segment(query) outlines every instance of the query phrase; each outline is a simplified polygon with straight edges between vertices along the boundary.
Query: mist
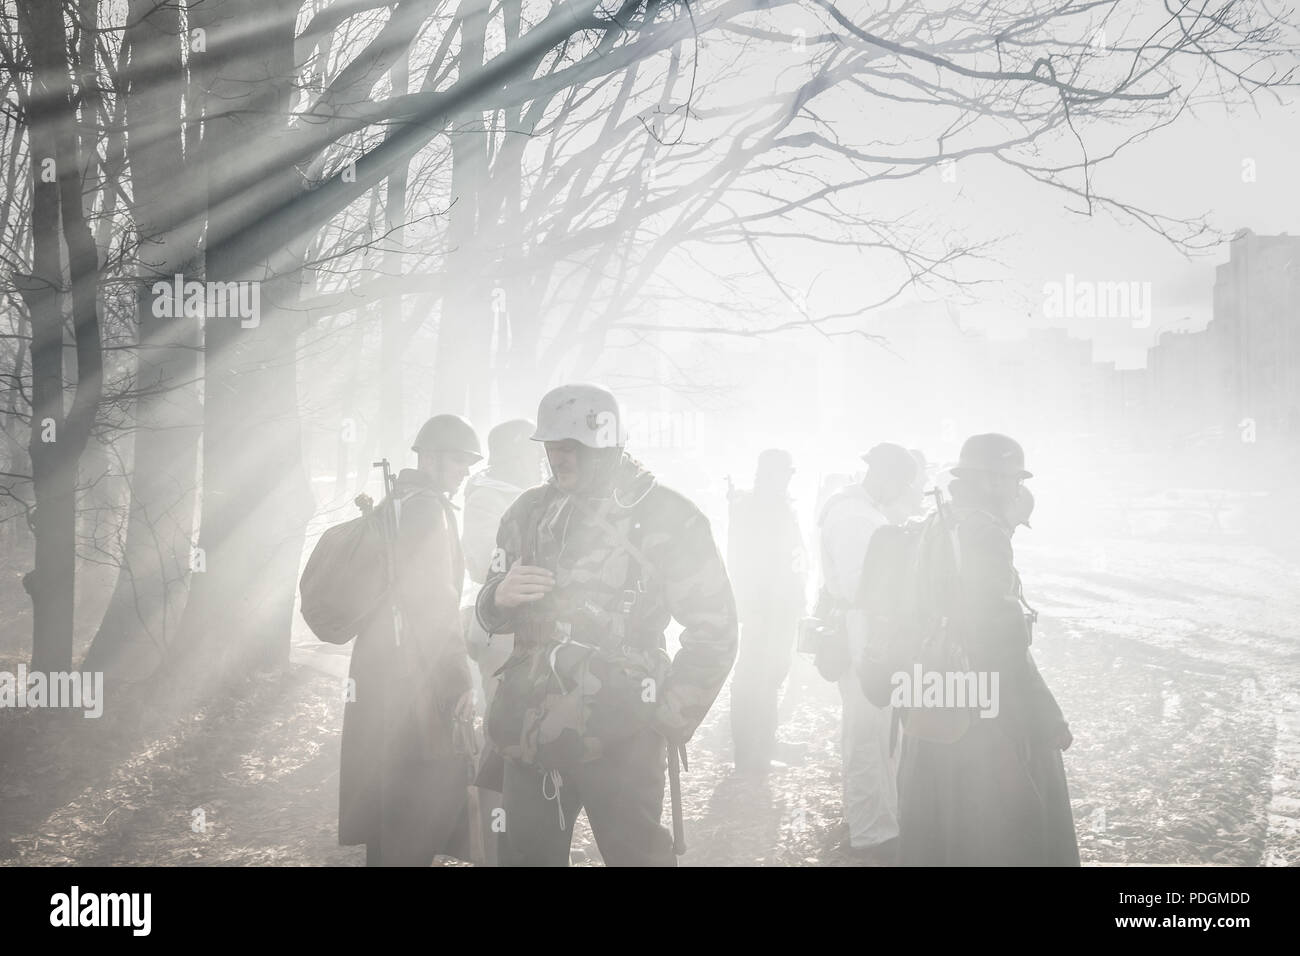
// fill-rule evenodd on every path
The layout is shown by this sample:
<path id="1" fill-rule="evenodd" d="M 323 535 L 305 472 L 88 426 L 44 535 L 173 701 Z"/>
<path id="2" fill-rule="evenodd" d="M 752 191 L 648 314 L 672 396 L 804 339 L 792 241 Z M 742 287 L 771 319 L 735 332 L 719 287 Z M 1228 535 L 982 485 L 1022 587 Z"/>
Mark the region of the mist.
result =
<path id="1" fill-rule="evenodd" d="M 1223 0 L 1211 15 L 1135 2 L 672 2 L 121 0 L 61 4 L 10 0 L 0 13 L 0 862 L 7 866 L 648 865 L 726 866 L 1149 865 L 1293 866 L 1300 862 L 1300 493 L 1300 214 L 1296 12 L 1262 0 Z M 1052 782 L 1037 798 L 1066 851 L 1017 843 L 1031 818 L 1004 808 L 998 846 L 976 848 L 922 818 L 919 717 L 926 662 L 906 657 L 907 706 L 870 703 L 863 660 L 896 629 L 963 622 L 971 654 L 934 687 L 974 687 L 990 724 L 1021 720 L 1017 696 L 1030 681 L 1058 711 L 1025 717 Z M 546 645 L 554 680 L 546 701 L 635 677 L 636 734 L 597 733 L 599 700 L 569 739 L 510 711 L 524 659 Z M 927 522 L 960 539 L 949 597 L 926 591 Z M 594 620 L 635 664 L 562 666 Z M 367 715 L 378 685 L 418 716 L 402 731 Z M 599 795 L 644 773 L 664 793 L 614 808 Z M 996 597 L 1018 644 L 980 663 Z M 874 537 L 885 526 L 909 542 L 872 581 Z M 903 612 L 859 597 L 896 580 L 917 600 Z M 852 579 L 839 587 L 831 554 L 852 556 Z M 549 795 L 524 809 L 522 775 Z M 420 793 L 400 812 L 375 794 Z M 1033 517 L 1008 517 L 1028 489 Z"/>

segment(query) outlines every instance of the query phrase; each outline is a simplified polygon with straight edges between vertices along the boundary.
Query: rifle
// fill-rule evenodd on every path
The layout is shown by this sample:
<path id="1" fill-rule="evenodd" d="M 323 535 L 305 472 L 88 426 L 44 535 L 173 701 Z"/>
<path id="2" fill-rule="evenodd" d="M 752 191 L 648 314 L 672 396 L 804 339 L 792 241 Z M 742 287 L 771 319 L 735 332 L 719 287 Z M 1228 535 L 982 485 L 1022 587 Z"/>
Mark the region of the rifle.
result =
<path id="1" fill-rule="evenodd" d="M 386 579 L 388 583 L 388 600 L 394 628 L 395 645 L 400 646 L 403 628 L 402 617 L 397 594 L 396 584 L 398 569 L 398 512 L 397 485 L 396 478 L 392 473 L 389 460 L 385 458 L 372 463 L 372 467 L 382 468 L 386 507 L 381 508 L 380 520 L 385 549 Z"/>
<path id="2" fill-rule="evenodd" d="M 929 497 L 932 497 L 935 502 L 935 509 L 940 521 L 947 527 L 948 525 L 948 514 L 943 492 L 942 488 L 937 486 L 924 493 Z"/>
<path id="3" fill-rule="evenodd" d="M 672 811 L 674 853 L 678 856 L 684 855 L 687 849 L 685 841 L 680 779 L 681 766 L 687 766 L 685 746 L 670 740 L 666 740 L 669 756 L 669 776 Z"/>
<path id="4" fill-rule="evenodd" d="M 946 597 L 951 591 L 960 570 L 960 554 L 957 536 L 957 528 L 953 525 L 951 513 L 941 488 L 936 486 L 925 494 L 933 498 L 935 503 L 935 518 L 947 541 L 946 563 L 942 569 L 944 580 L 939 592 Z M 948 625 L 948 606 L 946 600 L 940 611 L 939 618 L 945 633 Z"/>

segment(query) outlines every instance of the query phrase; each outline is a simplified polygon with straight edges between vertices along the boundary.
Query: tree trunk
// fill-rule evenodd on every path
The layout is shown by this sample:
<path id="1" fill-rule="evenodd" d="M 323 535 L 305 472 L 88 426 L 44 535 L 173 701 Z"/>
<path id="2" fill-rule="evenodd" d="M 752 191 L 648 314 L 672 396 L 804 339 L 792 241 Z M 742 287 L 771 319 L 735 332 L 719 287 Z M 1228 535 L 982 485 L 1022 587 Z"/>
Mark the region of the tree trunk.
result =
<path id="1" fill-rule="evenodd" d="M 83 208 L 83 187 L 65 32 L 61 5 L 25 0 L 17 4 L 17 22 L 32 63 L 32 86 L 23 108 L 30 121 L 29 139 L 33 185 L 33 269 L 31 275 L 16 277 L 32 318 L 33 417 L 30 438 L 35 500 L 35 568 L 23 582 L 33 601 L 33 671 L 67 671 L 72 665 L 76 555 L 76 491 L 78 463 L 91 432 L 102 391 L 102 359 L 98 305 L 99 260 Z M 60 234 L 66 247 L 72 324 L 77 368 L 77 387 L 65 416 L 63 393 L 63 316 L 61 302 Z"/>
<path id="2" fill-rule="evenodd" d="M 402 356 L 405 350 L 402 313 L 403 298 L 400 294 L 387 297 L 382 303 L 380 361 L 380 445 L 384 455 L 393 458 L 410 440 L 406 433 L 403 418 Z M 385 228 L 383 270 L 389 277 L 401 277 L 405 230 L 408 169 L 404 161 L 388 176 L 385 203 Z M 400 56 L 391 73 L 394 95 L 406 95 L 409 83 L 409 50 Z"/>
<path id="3" fill-rule="evenodd" d="M 153 282 L 170 282 L 178 272 L 188 278 L 198 239 L 194 225 L 178 225 L 170 213 L 177 170 L 186 168 L 187 158 L 182 144 L 180 104 L 184 83 L 179 10 L 150 0 L 131 0 L 125 39 L 128 49 L 126 106 L 127 150 L 132 172 L 135 223 L 141 235 L 141 277 L 136 296 L 140 345 L 137 355 L 137 384 L 142 394 L 136 403 L 132 474 L 124 551 L 115 590 L 83 666 L 128 679 L 146 678 L 159 664 L 183 611 L 193 538 L 201 414 L 198 392 L 199 318 L 195 316 L 156 317 L 153 313 Z"/>
<path id="4" fill-rule="evenodd" d="M 245 248 L 229 239 L 302 186 L 291 164 L 266 177 L 247 173 L 266 150 L 279 150 L 294 76 L 293 47 L 296 0 L 225 0 L 213 8 L 215 22 L 209 33 L 209 53 L 220 66 L 213 78 L 207 101 L 221 110 L 204 121 L 204 150 L 209 194 L 233 196 L 209 210 L 206 273 L 208 282 L 259 281 L 260 313 L 253 328 L 235 318 L 209 317 L 204 323 L 205 361 L 202 503 L 196 567 L 178 638 L 181 651 L 207 662 L 215 654 L 221 674 L 234 675 L 287 661 L 299 563 L 307 525 L 314 508 L 302 458 L 302 438 L 298 407 L 296 351 L 304 320 L 295 310 L 306 244 L 280 252 L 270 262 L 249 262 Z M 253 50 L 240 41 L 245 24 L 258 23 L 262 42 Z"/>
<path id="5" fill-rule="evenodd" d="M 31 275 L 18 278 L 31 320 L 32 414 L 29 447 L 35 502 L 34 533 L 35 568 L 24 577 L 24 585 L 33 602 L 33 670 L 46 670 L 71 661 L 73 626 L 74 499 L 75 471 L 67 468 L 58 439 L 64 425 L 63 370 L 63 322 L 59 291 L 62 269 L 58 230 L 58 184 L 42 181 L 42 161 L 55 155 L 50 118 L 33 113 L 29 136 L 31 145 L 33 189 L 32 207 L 33 267 Z"/>
<path id="6" fill-rule="evenodd" d="M 492 326 L 490 283 L 476 238 L 480 228 L 479 203 L 487 166 L 487 134 L 481 110 L 457 113 L 452 122 L 452 201 L 448 227 L 447 286 L 443 298 L 438 333 L 432 413 L 463 413 L 484 426 L 490 414 L 490 381 L 488 364 Z M 460 69 L 462 78 L 483 67 L 488 0 L 463 0 L 462 7 Z"/>

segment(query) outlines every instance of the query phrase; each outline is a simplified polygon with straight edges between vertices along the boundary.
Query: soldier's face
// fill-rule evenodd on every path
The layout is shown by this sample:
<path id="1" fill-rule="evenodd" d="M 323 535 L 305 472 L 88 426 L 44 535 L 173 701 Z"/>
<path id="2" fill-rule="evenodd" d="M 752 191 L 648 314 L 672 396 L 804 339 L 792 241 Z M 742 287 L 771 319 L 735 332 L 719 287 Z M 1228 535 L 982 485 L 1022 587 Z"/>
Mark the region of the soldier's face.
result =
<path id="1" fill-rule="evenodd" d="M 583 483 L 583 464 L 579 451 L 579 443 L 573 439 L 545 442 L 546 453 L 551 472 L 559 489 L 567 494 L 578 491 Z"/>
<path id="2" fill-rule="evenodd" d="M 456 494 L 469 472 L 469 468 L 475 459 L 468 455 L 455 452 L 443 452 L 434 456 L 432 476 L 439 489 L 450 496 Z"/>

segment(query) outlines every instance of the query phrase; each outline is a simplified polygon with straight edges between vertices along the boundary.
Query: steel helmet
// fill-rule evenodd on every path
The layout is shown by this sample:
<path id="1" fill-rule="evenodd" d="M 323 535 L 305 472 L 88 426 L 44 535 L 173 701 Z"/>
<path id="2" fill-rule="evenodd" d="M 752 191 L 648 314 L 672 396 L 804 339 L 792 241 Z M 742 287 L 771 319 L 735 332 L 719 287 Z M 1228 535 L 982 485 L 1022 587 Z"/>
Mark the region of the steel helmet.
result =
<path id="1" fill-rule="evenodd" d="M 421 428 L 412 446 L 412 450 L 422 453 L 447 452 L 461 453 L 472 456 L 474 461 L 482 460 L 480 441 L 470 423 L 460 416 L 452 414 L 440 414 L 428 419 Z"/>
<path id="2" fill-rule="evenodd" d="M 783 449 L 766 449 L 759 454 L 756 466 L 756 472 L 774 474 L 792 473 L 795 469 L 791 453 Z"/>
<path id="3" fill-rule="evenodd" d="M 515 419 L 498 424 L 489 431 L 487 440 L 490 461 L 497 462 L 510 458 L 520 451 L 520 446 L 529 440 L 536 427 L 532 421 L 525 419 Z M 536 454 L 534 449 L 530 454 Z"/>
<path id="4" fill-rule="evenodd" d="M 872 469 L 879 469 L 881 473 L 898 477 L 910 483 L 915 480 L 919 466 L 914 456 L 904 447 L 895 443 L 885 442 L 876 445 L 860 457 Z"/>
<path id="5" fill-rule="evenodd" d="M 1024 452 L 1019 443 L 1005 435 L 994 433 L 973 435 L 964 442 L 960 452 L 958 464 L 951 470 L 955 476 L 961 477 L 972 472 L 991 473 L 1019 479 L 1033 478 L 1033 474 L 1025 469 Z"/>
<path id="6" fill-rule="evenodd" d="M 573 439 L 590 448 L 622 448 L 626 442 L 626 434 L 617 400 L 611 392 L 598 385 L 577 383 L 559 386 L 546 393 L 539 404 L 536 429 L 531 440 L 546 442 Z"/>

